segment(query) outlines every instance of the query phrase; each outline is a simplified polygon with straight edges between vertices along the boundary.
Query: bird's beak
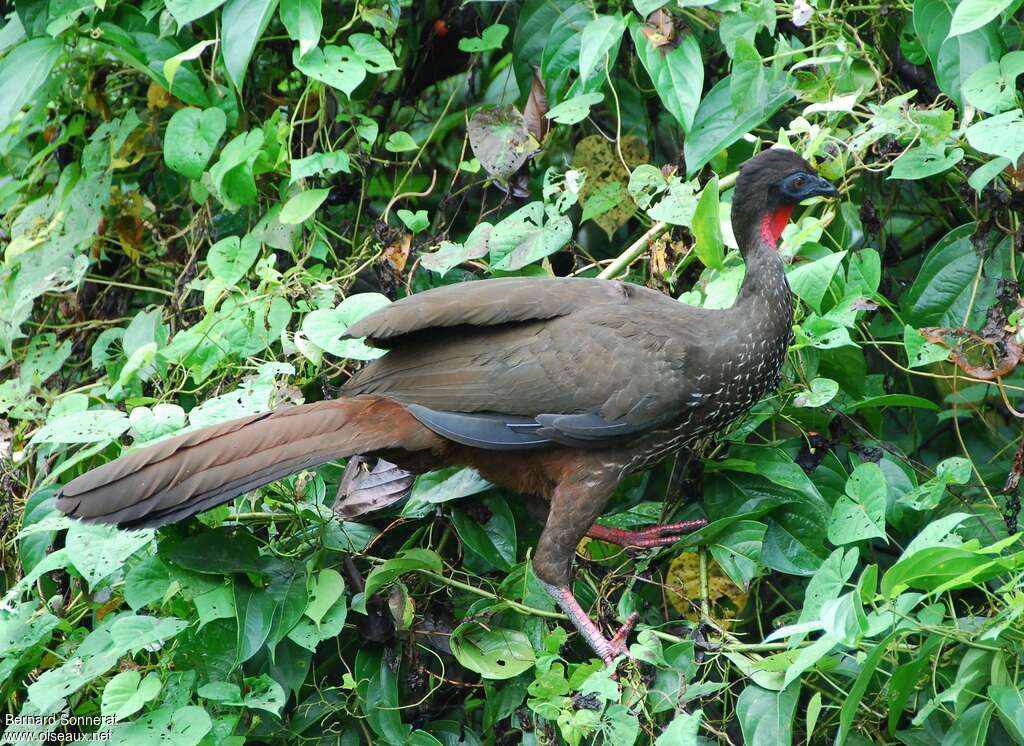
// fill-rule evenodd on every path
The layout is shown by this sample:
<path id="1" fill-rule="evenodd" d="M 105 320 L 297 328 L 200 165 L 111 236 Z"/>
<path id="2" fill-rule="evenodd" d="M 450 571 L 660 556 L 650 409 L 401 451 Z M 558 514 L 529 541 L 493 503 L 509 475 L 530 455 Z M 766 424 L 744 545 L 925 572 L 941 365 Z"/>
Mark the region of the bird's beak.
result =
<path id="1" fill-rule="evenodd" d="M 820 176 L 814 175 L 810 183 L 805 186 L 803 198 L 808 198 L 820 196 L 833 198 L 838 197 L 840 193 L 834 185 L 829 181 Z"/>

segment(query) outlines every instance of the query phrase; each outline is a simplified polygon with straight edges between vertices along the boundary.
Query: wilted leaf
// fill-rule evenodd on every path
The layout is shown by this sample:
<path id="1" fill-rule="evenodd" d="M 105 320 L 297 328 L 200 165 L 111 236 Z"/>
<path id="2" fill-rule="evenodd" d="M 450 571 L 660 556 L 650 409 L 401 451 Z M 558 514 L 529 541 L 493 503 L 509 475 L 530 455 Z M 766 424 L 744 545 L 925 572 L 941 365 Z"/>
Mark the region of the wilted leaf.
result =
<path id="1" fill-rule="evenodd" d="M 531 136 L 522 113 L 510 106 L 499 107 L 483 108 L 474 113 L 468 125 L 469 140 L 474 154 L 491 177 L 507 182 L 538 147 L 537 141 Z"/>

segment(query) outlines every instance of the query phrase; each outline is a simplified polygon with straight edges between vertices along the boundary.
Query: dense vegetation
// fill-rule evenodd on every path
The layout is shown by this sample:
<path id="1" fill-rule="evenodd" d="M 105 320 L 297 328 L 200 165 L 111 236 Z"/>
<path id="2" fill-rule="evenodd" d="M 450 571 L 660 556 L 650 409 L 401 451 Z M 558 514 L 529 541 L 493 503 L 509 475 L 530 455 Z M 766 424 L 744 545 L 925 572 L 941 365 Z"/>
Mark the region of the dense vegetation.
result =
<path id="1" fill-rule="evenodd" d="M 509 744 L 1024 744 L 1024 549 L 1018 529 L 1024 383 L 1020 370 L 1024 122 L 1021 0 L 715 0 L 459 2 L 390 0 L 17 0 L 0 22 L 0 552 L 0 704 L 7 714 L 55 716 L 8 726 L 6 740 L 28 731 L 108 730 L 111 742 L 136 746 L 240 743 Z M 638 609 L 643 619 L 617 681 L 579 640 L 532 576 L 527 559 L 540 529 L 519 500 L 464 470 L 425 474 L 414 481 L 379 465 L 380 486 L 345 483 L 350 521 L 331 513 L 344 463 L 291 477 L 182 525 L 133 533 L 68 521 L 53 508 L 57 486 L 135 445 L 266 408 L 328 397 L 375 350 L 339 337 L 350 322 L 397 297 L 439 285 L 508 274 L 622 276 L 708 308 L 729 306 L 744 273 L 727 220 L 736 168 L 755 151 L 777 144 L 800 151 L 843 189 L 843 199 L 800 210 L 781 243 L 798 307 L 782 387 L 728 433 L 621 486 L 605 518 L 613 526 L 706 516 L 709 525 L 670 549 L 627 553 L 593 540 L 578 548 L 575 593 L 608 630 Z"/>

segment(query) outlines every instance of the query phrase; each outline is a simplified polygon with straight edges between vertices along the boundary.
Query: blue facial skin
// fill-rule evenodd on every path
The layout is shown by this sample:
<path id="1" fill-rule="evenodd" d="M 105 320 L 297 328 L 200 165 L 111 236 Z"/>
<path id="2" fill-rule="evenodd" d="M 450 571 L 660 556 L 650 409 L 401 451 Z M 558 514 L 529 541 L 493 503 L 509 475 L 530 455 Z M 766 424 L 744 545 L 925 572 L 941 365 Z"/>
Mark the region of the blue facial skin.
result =
<path id="1" fill-rule="evenodd" d="M 838 190 L 828 181 L 817 175 L 804 172 L 796 172 L 784 178 L 779 186 L 780 192 L 786 200 L 795 204 L 812 197 L 819 196 L 825 196 L 834 197 L 839 195 Z"/>

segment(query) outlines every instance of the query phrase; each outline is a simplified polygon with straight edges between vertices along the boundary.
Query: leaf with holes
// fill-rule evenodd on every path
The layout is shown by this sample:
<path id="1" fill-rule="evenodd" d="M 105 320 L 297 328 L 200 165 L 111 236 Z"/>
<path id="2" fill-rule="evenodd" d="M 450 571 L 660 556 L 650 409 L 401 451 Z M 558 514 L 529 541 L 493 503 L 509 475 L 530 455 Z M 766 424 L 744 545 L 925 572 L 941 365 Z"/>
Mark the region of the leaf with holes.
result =
<path id="1" fill-rule="evenodd" d="M 887 487 L 885 477 L 878 465 L 873 463 L 864 463 L 857 467 L 847 482 L 845 495 L 839 498 L 834 505 L 828 528 L 828 540 L 835 545 L 842 545 L 873 538 L 885 538 L 885 514 Z"/>
<path id="2" fill-rule="evenodd" d="M 534 647 L 524 633 L 518 630 L 496 627 L 486 628 L 475 622 L 468 622 L 460 625 L 452 632 L 450 643 L 453 654 L 462 665 L 488 679 L 509 679 L 531 668 L 535 662 Z"/>
<path id="3" fill-rule="evenodd" d="M 560 250 L 572 237 L 572 224 L 569 217 L 562 215 L 550 220 L 545 214 L 543 203 L 535 200 L 504 219 L 492 229 L 488 242 L 489 255 L 494 269 L 514 271 Z"/>
<path id="4" fill-rule="evenodd" d="M 512 106 L 482 108 L 474 113 L 468 125 L 468 136 L 474 154 L 488 174 L 502 181 L 507 181 L 526 161 L 539 146 L 529 131 L 522 113 Z"/>
<path id="5" fill-rule="evenodd" d="M 314 48 L 305 55 L 300 54 L 299 48 L 295 48 L 292 59 L 293 65 L 304 74 L 341 91 L 350 97 L 353 91 L 366 79 L 366 68 L 361 57 L 348 45 L 337 46 L 329 45 L 323 48 Z"/>
<path id="6" fill-rule="evenodd" d="M 988 118 L 972 125 L 966 130 L 965 135 L 970 145 L 979 151 L 992 155 L 1005 157 L 1015 164 L 1024 152 L 1024 110 L 1014 109 Z"/>

